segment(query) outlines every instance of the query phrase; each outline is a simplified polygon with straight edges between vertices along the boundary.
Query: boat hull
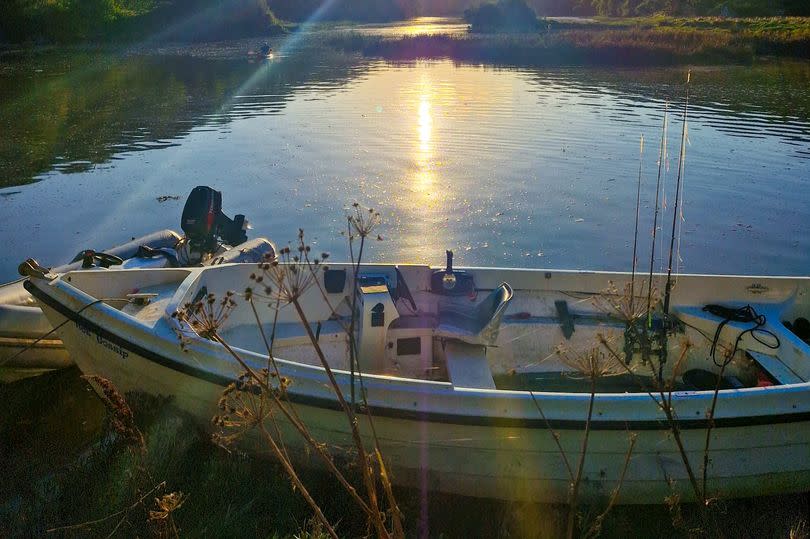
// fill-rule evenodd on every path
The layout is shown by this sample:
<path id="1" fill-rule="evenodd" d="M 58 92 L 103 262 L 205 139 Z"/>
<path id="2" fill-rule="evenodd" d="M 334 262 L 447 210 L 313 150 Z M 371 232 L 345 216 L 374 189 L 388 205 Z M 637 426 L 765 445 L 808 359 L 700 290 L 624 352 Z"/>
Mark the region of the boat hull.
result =
<path id="1" fill-rule="evenodd" d="M 52 327 L 34 300 L 24 288 L 21 280 L 0 285 L 0 380 L 8 381 L 22 377 L 36 375 L 49 370 L 64 368 L 71 366 L 73 362 L 62 344 L 55 334 L 51 334 Z M 175 246 L 181 237 L 172 230 L 160 230 L 103 251 L 106 253 L 117 256 L 125 260 L 134 257 L 141 245 L 148 245 L 157 249 Z M 81 262 L 74 262 L 53 268 L 54 273 L 61 273 L 81 268 Z"/>
<path id="2" fill-rule="evenodd" d="M 403 379 L 367 376 L 365 381 L 378 438 L 397 484 L 460 495 L 533 502 L 565 502 L 570 478 L 553 436 L 556 431 L 571 467 L 575 465 L 584 434 L 588 398 L 565 399 L 537 393 L 529 401 L 524 392 L 480 391 L 457 388 L 445 383 L 425 384 Z M 208 427 L 223 389 L 240 371 L 220 348 L 202 344 L 182 352 L 177 340 L 168 339 L 168 328 L 142 329 L 112 312 L 94 311 L 76 315 L 74 300 L 56 297 L 58 292 L 38 290 L 37 296 L 52 324 L 61 325 L 59 333 L 82 372 L 109 378 L 123 391 L 137 391 L 171 397 L 173 405 Z M 774 412 L 768 416 L 719 418 L 713 431 L 707 486 L 710 497 L 745 497 L 810 490 L 810 403 L 805 389 L 772 393 L 759 392 L 752 406 L 772 406 Z M 661 504 L 674 493 L 689 501 L 695 497 L 668 424 L 657 415 L 649 397 L 641 393 L 612 418 L 610 398 L 597 400 L 581 490 L 584 501 L 605 500 L 624 476 L 618 504 Z M 279 362 L 282 373 L 293 381 L 289 393 L 299 415 L 317 440 L 336 447 L 351 447 L 345 416 L 338 410 L 320 371 L 312 367 Z M 690 463 L 700 479 L 707 424 L 705 417 L 708 401 L 704 398 L 675 403 L 681 418 L 679 425 Z M 287 448 L 304 448 L 300 437 L 282 419 L 278 420 Z M 529 411 L 533 402 L 547 411 L 548 423 Z M 636 440 L 627 468 L 623 473 L 632 435 Z M 368 424 L 364 420 L 360 423 L 364 439 L 370 443 Z M 349 394 L 346 373 L 338 373 L 338 381 Z M 732 406 L 731 401 L 718 405 L 724 411 Z M 39 289 L 48 289 L 47 283 L 37 282 Z M 301 456 L 308 463 L 314 458 Z"/>

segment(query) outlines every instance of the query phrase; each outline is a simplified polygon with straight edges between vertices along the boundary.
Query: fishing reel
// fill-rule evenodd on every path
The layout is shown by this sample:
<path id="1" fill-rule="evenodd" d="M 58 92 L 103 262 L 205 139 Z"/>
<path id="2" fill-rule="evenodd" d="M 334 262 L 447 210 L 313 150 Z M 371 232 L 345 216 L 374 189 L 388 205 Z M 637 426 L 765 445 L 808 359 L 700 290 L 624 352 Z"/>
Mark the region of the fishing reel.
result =
<path id="1" fill-rule="evenodd" d="M 181 218 L 181 227 L 185 235 L 185 242 L 190 253 L 199 254 L 200 258 L 204 258 L 208 254 L 215 253 L 221 241 L 229 245 L 234 246 L 247 241 L 247 222 L 244 215 L 238 213 L 232 220 L 222 212 L 222 193 L 207 186 L 197 186 L 192 191 L 186 201 Z"/>
<path id="2" fill-rule="evenodd" d="M 624 334 L 624 347 L 625 361 L 629 366 L 634 356 L 641 356 L 642 365 L 653 359 L 662 364 L 667 361 L 667 339 L 677 333 L 684 333 L 684 328 L 681 322 L 675 317 L 663 313 L 659 313 L 655 316 L 639 318 L 626 326 Z"/>

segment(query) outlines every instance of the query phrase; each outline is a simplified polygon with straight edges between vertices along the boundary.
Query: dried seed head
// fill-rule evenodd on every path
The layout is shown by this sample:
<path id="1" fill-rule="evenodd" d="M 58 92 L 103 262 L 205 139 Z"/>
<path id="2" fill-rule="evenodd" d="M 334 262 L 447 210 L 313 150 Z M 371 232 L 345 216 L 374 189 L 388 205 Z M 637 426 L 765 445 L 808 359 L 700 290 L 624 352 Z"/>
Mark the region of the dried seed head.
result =
<path id="1" fill-rule="evenodd" d="M 347 220 L 349 225 L 350 233 L 349 239 L 352 240 L 355 235 L 364 238 L 369 236 L 372 231 L 380 224 L 381 220 L 380 213 L 371 208 L 364 211 L 358 203 L 353 203 L 353 211 L 347 215 Z"/>
<path id="2" fill-rule="evenodd" d="M 563 364 L 571 369 L 574 374 L 578 374 L 588 379 L 595 379 L 623 374 L 626 370 L 613 355 L 606 353 L 603 346 L 594 347 L 583 350 L 572 350 L 563 345 L 558 345 L 555 350 L 555 354 Z"/>

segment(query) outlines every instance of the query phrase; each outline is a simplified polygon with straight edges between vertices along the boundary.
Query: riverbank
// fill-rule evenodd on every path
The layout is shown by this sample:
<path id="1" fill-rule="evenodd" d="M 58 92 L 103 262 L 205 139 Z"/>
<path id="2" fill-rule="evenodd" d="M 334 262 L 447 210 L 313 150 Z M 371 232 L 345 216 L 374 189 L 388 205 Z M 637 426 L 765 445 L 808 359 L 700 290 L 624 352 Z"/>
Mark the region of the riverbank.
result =
<path id="1" fill-rule="evenodd" d="M 520 65 L 598 65 L 621 66 L 745 63 L 763 55 L 810 59 L 810 18 L 767 18 L 743 19 L 650 17 L 629 19 L 547 20 L 538 32 L 527 33 L 405 36 L 392 38 L 351 32 L 342 33 L 327 40 L 331 47 L 392 60 L 410 60 L 422 58 L 449 58 L 462 61 L 476 61 Z"/>

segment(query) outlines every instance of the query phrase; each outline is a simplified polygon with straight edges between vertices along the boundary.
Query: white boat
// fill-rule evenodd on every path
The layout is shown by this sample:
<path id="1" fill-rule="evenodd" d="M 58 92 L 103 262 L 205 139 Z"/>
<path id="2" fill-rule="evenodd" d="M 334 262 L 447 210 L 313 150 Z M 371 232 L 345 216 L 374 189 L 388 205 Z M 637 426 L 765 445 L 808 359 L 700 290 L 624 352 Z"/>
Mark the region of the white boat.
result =
<path id="1" fill-rule="evenodd" d="M 72 364 L 60 341 L 56 335 L 48 335 L 52 328 L 34 299 L 24 288 L 22 279 L 0 285 L 0 366 L 14 371 L 21 370 L 28 374 L 40 371 L 67 367 Z M 134 258 L 142 245 L 158 250 L 174 247 L 182 237 L 172 230 L 162 230 L 133 239 L 128 242 L 99 252 L 99 256 L 111 255 L 125 261 Z M 91 256 L 89 251 L 82 251 L 75 257 L 73 262 L 53 268 L 51 271 L 59 274 L 80 269 L 84 263 L 85 253 Z"/>
<path id="2" fill-rule="evenodd" d="M 335 264 L 317 277 L 339 316 L 326 304 L 318 287 L 311 287 L 299 300 L 345 396 L 352 392 L 344 327 L 353 291 L 357 290 L 357 349 L 365 391 L 383 453 L 393 473 L 393 482 L 444 492 L 503 499 L 550 502 L 566 501 L 571 477 L 559 450 L 576 464 L 586 426 L 590 399 L 589 385 L 554 350 L 562 342 L 572 351 L 594 347 L 599 335 L 614 334 L 616 350 L 622 350 L 625 324 L 597 304 L 634 278 L 624 273 L 486 268 L 440 269 L 416 265 L 363 265 L 355 288 L 351 266 Z M 670 360 L 663 364 L 662 378 L 676 381 L 672 399 L 676 425 L 688 460 L 700 482 L 704 449 L 718 368 L 709 357 L 716 330 L 720 346 L 738 345 L 738 352 L 726 369 L 717 397 L 706 478 L 707 496 L 741 497 L 810 490 L 810 347 L 782 322 L 810 315 L 810 278 L 679 275 L 670 300 L 672 327 L 666 343 Z M 245 290 L 257 265 L 237 264 L 202 268 L 69 272 L 59 277 L 33 270 L 27 284 L 83 373 L 107 377 L 122 390 L 172 396 L 172 404 L 209 426 L 222 390 L 243 371 L 222 345 L 191 333 L 172 315 L 183 306 L 207 295 Z M 643 359 L 633 352 L 627 366 L 639 376 L 599 379 L 590 424 L 590 445 L 583 467 L 582 500 L 609 496 L 624 472 L 619 504 L 659 504 L 675 491 L 686 501 L 695 497 L 669 421 L 651 396 L 636 384 L 649 370 Z M 294 307 L 281 308 L 275 326 L 274 358 L 282 374 L 292 380 L 287 394 L 315 438 L 330 445 L 351 446 L 348 425 Z M 267 366 L 267 352 L 250 307 L 236 294 L 236 306 L 220 329 L 220 335 L 255 369 Z M 760 324 L 726 320 L 702 309 L 710 304 L 754 307 Z M 147 305 L 97 300 L 126 296 L 134 290 L 153 295 Z M 281 426 L 288 449 L 302 442 L 282 421 Z M 266 335 L 270 334 L 273 310 L 259 310 Z M 637 439 L 625 471 L 631 432 Z M 368 424 L 360 419 L 363 438 L 370 443 Z M 185 334 L 182 350 L 177 332 Z M 652 279 L 662 286 L 663 275 Z"/>
<path id="3" fill-rule="evenodd" d="M 79 252 L 72 262 L 49 270 L 56 275 L 72 271 L 114 267 L 133 268 L 147 268 L 206 265 L 236 262 L 258 262 L 275 253 L 273 244 L 265 238 L 247 239 L 239 223 L 238 232 L 229 235 L 229 239 L 239 241 L 238 245 L 231 246 L 210 236 L 216 232 L 200 234 L 183 237 L 173 230 L 162 230 L 136 238 L 117 246 L 102 251 L 86 250 Z M 34 299 L 24 288 L 22 279 L 0 285 L 0 366 L 2 379 L 7 381 L 73 365 L 72 360 Z M 183 228 L 188 228 L 186 221 L 201 196 L 213 196 L 214 191 L 206 187 L 198 187 L 191 195 L 184 211 Z M 190 246 L 202 241 L 209 243 L 204 256 L 190 251 Z M 221 197 L 216 207 L 212 206 L 221 218 Z M 208 212 L 207 199 L 203 205 Z"/>

